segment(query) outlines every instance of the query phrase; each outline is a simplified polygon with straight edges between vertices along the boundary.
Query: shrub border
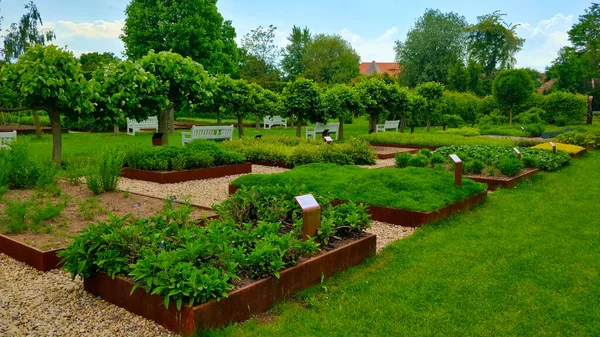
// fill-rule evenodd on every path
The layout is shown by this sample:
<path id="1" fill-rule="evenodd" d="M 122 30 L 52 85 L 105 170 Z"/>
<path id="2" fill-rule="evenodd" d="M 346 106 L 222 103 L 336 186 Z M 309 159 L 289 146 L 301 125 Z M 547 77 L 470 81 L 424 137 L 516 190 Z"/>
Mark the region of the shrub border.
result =
<path id="1" fill-rule="evenodd" d="M 476 206 L 483 202 L 487 197 L 487 191 L 484 191 L 459 201 L 429 212 L 423 212 L 406 210 L 362 203 L 369 206 L 367 211 L 371 216 L 372 220 L 408 227 L 418 227 L 441 220 L 445 219 L 462 211 L 467 210 Z M 229 185 L 229 195 L 233 194 L 240 188 L 239 186 Z M 332 203 L 335 205 L 345 203 L 349 201 L 337 200 Z"/>
<path id="2" fill-rule="evenodd" d="M 176 183 L 194 180 L 200 180 L 224 177 L 225 176 L 243 174 L 252 172 L 252 164 L 248 162 L 246 163 L 238 164 L 205 168 L 179 171 L 153 171 L 125 168 L 121 171 L 121 176 L 126 178 L 147 181 L 162 184 Z"/>
<path id="3" fill-rule="evenodd" d="M 279 279 L 272 277 L 259 280 L 231 292 L 228 297 L 210 301 L 193 307 L 183 304 L 181 311 L 177 311 L 175 304 L 172 300 L 167 310 L 164 306 L 162 296 L 147 294 L 142 285 L 130 295 L 134 283 L 129 279 L 117 277 L 113 280 L 107 274 L 101 273 L 95 275 L 91 278 L 84 280 L 84 289 L 96 296 L 100 296 L 106 301 L 124 308 L 129 311 L 151 320 L 177 333 L 188 336 L 199 330 L 222 327 L 231 323 L 247 320 L 253 315 L 265 312 L 271 308 L 274 303 L 310 286 L 319 284 L 323 274 L 327 277 L 353 266 L 360 264 L 368 257 L 374 254 L 376 250 L 376 235 L 366 233 L 363 237 L 326 252 L 322 252 L 318 255 L 282 271 Z"/>

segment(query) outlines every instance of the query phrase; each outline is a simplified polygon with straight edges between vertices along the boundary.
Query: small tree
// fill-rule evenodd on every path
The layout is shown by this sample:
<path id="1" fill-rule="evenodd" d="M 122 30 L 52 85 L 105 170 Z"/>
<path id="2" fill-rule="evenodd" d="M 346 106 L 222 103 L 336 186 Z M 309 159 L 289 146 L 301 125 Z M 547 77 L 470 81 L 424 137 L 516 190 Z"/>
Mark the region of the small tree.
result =
<path id="1" fill-rule="evenodd" d="M 512 125 L 513 113 L 513 109 L 514 105 L 524 103 L 531 95 L 534 89 L 534 85 L 532 80 L 527 71 L 522 69 L 515 69 L 511 70 L 506 70 L 499 73 L 493 83 L 493 95 L 500 104 L 510 107 L 510 111 L 509 124 Z"/>
<path id="2" fill-rule="evenodd" d="M 28 110 L 43 110 L 47 112 L 51 123 L 53 138 L 52 160 L 60 164 L 62 152 L 61 114 L 73 120 L 94 110 L 91 100 L 93 94 L 91 85 L 80 72 L 80 64 L 72 53 L 52 45 L 45 47 L 37 45 L 28 49 L 15 64 L 3 67 L 0 73 L 0 86 L 1 90 L 13 91 L 1 95 L 6 106 L 0 107 L 0 111 L 13 112 Z"/>
<path id="3" fill-rule="evenodd" d="M 343 141 L 343 127 L 345 118 L 352 118 L 353 115 L 360 115 L 364 111 L 364 107 L 361 102 L 359 95 L 354 88 L 344 84 L 337 84 L 327 90 L 323 96 L 323 102 L 327 116 L 339 119 L 340 126 L 339 131 L 339 139 Z"/>
<path id="4" fill-rule="evenodd" d="M 378 119 L 380 115 L 384 114 L 389 106 L 389 89 L 387 84 L 378 78 L 372 77 L 359 82 L 355 87 L 357 92 L 366 111 L 370 118 L 369 127 L 370 130 L 375 130 Z"/>
<path id="5" fill-rule="evenodd" d="M 168 99 L 168 108 L 159 113 L 159 132 L 163 133 L 162 144 L 168 144 L 168 127 L 170 123 L 173 127 L 174 110 L 183 110 L 198 105 L 207 106 L 211 105 L 213 93 L 216 88 L 216 80 L 208 74 L 200 64 L 194 61 L 190 57 L 185 58 L 178 54 L 170 52 L 165 52 L 155 53 L 151 51 L 139 61 L 144 69 L 154 75 L 159 82 L 162 91 L 162 95 Z"/>
<path id="6" fill-rule="evenodd" d="M 323 121 L 324 115 L 322 112 L 322 104 L 319 89 L 315 83 L 311 80 L 300 78 L 295 81 L 289 83 L 284 90 L 283 93 L 284 104 L 287 116 L 297 119 L 296 137 L 301 137 L 301 131 L 302 123 L 307 120 L 312 122 Z"/>
<path id="7" fill-rule="evenodd" d="M 139 63 L 127 61 L 109 63 L 92 74 L 96 86 L 94 91 L 98 93 L 95 97 L 96 108 L 95 114 L 97 118 L 113 121 L 115 125 L 115 136 L 118 136 L 118 119 L 125 117 L 143 121 L 150 115 L 154 116 L 167 109 L 167 100 L 155 76 L 144 70 Z"/>
<path id="8" fill-rule="evenodd" d="M 428 104 L 427 100 L 423 97 L 415 93 L 410 92 L 408 96 L 409 100 L 408 110 L 407 117 L 407 124 L 411 130 L 411 134 L 414 133 L 414 128 L 419 125 L 423 123 L 423 119 L 424 115 L 422 112 L 428 109 Z"/>
<path id="9" fill-rule="evenodd" d="M 404 134 L 404 129 L 406 125 L 406 121 L 409 113 L 409 91 L 405 87 L 401 87 L 396 84 L 388 84 L 389 96 L 389 107 L 390 117 L 393 119 L 400 118 L 400 131 Z"/>
<path id="10" fill-rule="evenodd" d="M 230 87 L 222 87 L 228 91 L 222 91 L 223 99 L 223 110 L 236 115 L 238 120 L 238 124 L 239 138 L 243 138 L 244 132 L 243 120 L 248 114 L 254 110 L 255 98 L 256 94 L 253 92 L 254 90 L 246 81 L 241 79 L 239 80 L 232 80 Z"/>
<path id="11" fill-rule="evenodd" d="M 436 82 L 428 82 L 421 84 L 416 87 L 416 93 L 425 98 L 428 103 L 427 108 L 423 111 L 427 126 L 426 131 L 429 132 L 430 130 L 431 121 L 436 110 L 437 105 L 443 96 L 444 92 L 444 85 L 440 83 Z"/>

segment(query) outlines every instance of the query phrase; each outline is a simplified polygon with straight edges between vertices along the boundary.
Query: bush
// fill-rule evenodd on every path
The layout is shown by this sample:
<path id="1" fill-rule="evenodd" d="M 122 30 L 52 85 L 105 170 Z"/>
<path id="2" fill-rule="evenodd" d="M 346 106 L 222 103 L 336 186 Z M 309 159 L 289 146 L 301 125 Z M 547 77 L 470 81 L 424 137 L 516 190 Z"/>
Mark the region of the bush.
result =
<path id="1" fill-rule="evenodd" d="M 556 137 L 556 140 L 561 143 L 594 148 L 600 146 L 600 131 L 579 131 L 575 130 L 573 131 L 569 131 L 561 134 Z"/>
<path id="2" fill-rule="evenodd" d="M 568 92 L 554 92 L 544 96 L 540 107 L 547 112 L 545 116 L 546 122 L 562 126 L 568 124 L 578 123 L 582 121 L 587 113 L 587 98 L 583 95 L 567 93 Z"/>
<path id="3" fill-rule="evenodd" d="M 445 162 L 446 160 L 443 156 L 438 153 L 434 153 L 430 158 L 430 161 L 432 165 L 441 164 Z"/>
<path id="4" fill-rule="evenodd" d="M 459 123 L 464 122 L 471 124 L 476 122 L 476 116 L 480 114 L 483 106 L 483 100 L 470 93 L 445 92 L 441 105 L 446 113 L 449 115 L 459 117 L 460 120 L 456 119 Z M 450 126 L 451 122 L 447 122 L 449 127 L 458 127 L 456 126 Z"/>
<path id="5" fill-rule="evenodd" d="M 443 119 L 442 123 L 450 128 L 458 128 L 463 122 L 463 120 L 460 116 L 456 115 L 445 115 L 441 118 Z"/>
<path id="6" fill-rule="evenodd" d="M 413 156 L 409 153 L 405 152 L 401 153 L 397 153 L 395 159 L 396 166 L 400 168 L 404 168 L 408 166 L 409 161 L 412 157 Z"/>
<path id="7" fill-rule="evenodd" d="M 0 161 L 2 172 L 0 175 L 0 187 L 6 187 L 18 189 L 26 189 L 35 187 L 44 189 L 56 184 L 57 179 L 58 167 L 53 163 L 48 160 L 40 160 L 32 158 L 26 142 L 16 141 L 11 144 L 11 150 L 0 150 Z"/>
<path id="8" fill-rule="evenodd" d="M 422 148 L 424 149 L 420 149 L 418 153 L 425 156 L 429 158 L 430 156 L 431 158 L 432 152 L 432 151 L 426 148 Z"/>
<path id="9" fill-rule="evenodd" d="M 542 109 L 534 107 L 526 111 L 515 116 L 515 120 L 519 123 L 527 125 L 532 124 L 542 124 L 544 119 L 540 116 L 546 116 L 546 112 Z"/>
<path id="10" fill-rule="evenodd" d="M 422 154 L 419 154 L 412 156 L 408 162 L 409 167 L 410 166 L 419 167 L 423 167 L 427 166 L 429 162 L 429 158 L 426 156 Z"/>
<path id="11" fill-rule="evenodd" d="M 87 186 L 93 193 L 97 195 L 104 192 L 109 192 L 116 191 L 117 189 L 121 171 L 123 167 L 124 159 L 124 154 L 120 149 L 110 148 L 106 148 L 99 152 L 97 156 L 98 162 L 97 166 L 90 168 L 90 171 L 86 178 Z"/>
<path id="12" fill-rule="evenodd" d="M 481 174 L 481 173 L 485 167 L 484 163 L 482 161 L 478 160 L 475 160 L 465 163 L 464 167 L 464 171 L 468 173 L 475 174 Z"/>
<path id="13" fill-rule="evenodd" d="M 525 132 L 531 136 L 540 136 L 545 130 L 545 126 L 542 124 L 530 124 L 523 127 L 525 128 Z"/>
<path id="14" fill-rule="evenodd" d="M 517 175 L 519 171 L 523 168 L 523 163 L 519 160 L 516 158 L 512 157 L 508 157 L 503 159 L 497 164 L 498 169 L 505 175 L 511 177 Z"/>

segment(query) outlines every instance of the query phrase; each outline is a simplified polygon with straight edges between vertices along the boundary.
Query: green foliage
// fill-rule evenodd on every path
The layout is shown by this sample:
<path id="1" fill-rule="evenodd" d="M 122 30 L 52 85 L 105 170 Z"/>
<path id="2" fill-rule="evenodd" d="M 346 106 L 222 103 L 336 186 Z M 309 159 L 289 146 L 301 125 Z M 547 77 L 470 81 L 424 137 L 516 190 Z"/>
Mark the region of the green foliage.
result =
<path id="1" fill-rule="evenodd" d="M 0 175 L 0 186 L 5 186 L 16 189 L 26 189 L 35 187 L 40 188 L 47 188 L 56 183 L 57 179 L 58 167 L 54 164 L 48 161 L 37 159 L 32 157 L 29 151 L 29 145 L 21 141 L 16 141 L 11 143 L 11 150 L 0 150 L 0 164 L 3 172 Z"/>
<path id="2" fill-rule="evenodd" d="M 594 148 L 600 146 L 600 131 L 581 131 L 575 130 L 562 133 L 556 137 L 556 141 L 562 143 Z"/>
<path id="3" fill-rule="evenodd" d="M 308 192 L 323 195 L 331 195 L 340 200 L 347 200 L 381 206 L 425 212 L 434 210 L 485 190 L 485 186 L 466 179 L 463 182 L 463 188 L 455 187 L 453 174 L 449 172 L 441 172 L 428 169 L 410 167 L 405 169 L 385 168 L 373 170 L 351 166 L 339 166 L 332 164 L 311 164 L 297 167 L 292 170 L 277 174 L 263 175 L 244 175 L 231 183 L 236 186 L 268 186 L 298 183 L 305 184 Z"/>
<path id="4" fill-rule="evenodd" d="M 398 168 L 403 168 L 407 167 L 412 156 L 411 154 L 406 152 L 401 152 L 403 153 L 397 153 L 395 159 L 395 163 Z"/>
<path id="5" fill-rule="evenodd" d="M 187 204 L 175 210 L 170 203 L 166 205 L 163 213 L 154 217 L 129 220 L 130 216 L 120 217 L 109 216 L 108 221 L 90 225 L 65 251 L 59 253 L 65 268 L 74 278 L 79 275 L 88 278 L 98 272 L 104 272 L 111 276 L 129 276 L 136 284 L 132 292 L 139 286 L 143 286 L 146 292 L 163 296 L 166 308 L 173 301 L 179 311 L 184 302 L 194 305 L 228 296 L 227 292 L 234 289 L 236 280 L 242 277 L 260 278 L 273 276 L 278 278 L 280 270 L 296 264 L 301 256 L 312 255 L 319 251 L 319 245 L 314 238 L 301 242 L 302 232 L 298 230 L 296 222 L 302 215 L 301 210 L 293 198 L 305 188 L 287 185 L 260 188 L 240 189 L 229 199 L 221 204 L 214 206 L 220 216 L 220 220 L 213 220 L 201 227 L 190 220 L 191 208 Z M 322 244 L 327 245 L 332 241 L 358 234 L 371 224 L 363 205 L 343 205 L 332 207 L 327 199 L 317 196 L 317 200 L 323 203 L 323 222 L 331 226 L 327 234 L 318 234 Z"/>
<path id="6" fill-rule="evenodd" d="M 164 2 L 149 2 L 142 0 L 135 0 L 130 2 L 125 11 L 127 16 L 121 37 L 125 46 L 125 54 L 131 59 L 138 59 L 144 57 L 151 49 L 157 52 L 170 51 L 188 57 L 201 64 L 211 73 L 220 73 L 231 74 L 236 73 L 239 59 L 239 52 L 235 41 L 236 33 L 230 21 L 224 20 L 217 7 L 216 1 L 190 0 L 183 2 L 174 1 Z M 165 26 L 165 22 L 172 23 Z"/>
<path id="7" fill-rule="evenodd" d="M 515 116 L 515 120 L 519 123 L 528 125 L 533 124 L 541 124 L 544 122 L 541 116 L 545 116 L 546 115 L 546 111 L 540 108 L 532 108 L 524 112 L 519 114 Z"/>
<path id="8" fill-rule="evenodd" d="M 507 157 L 500 160 L 497 165 L 498 169 L 505 175 L 511 177 L 517 175 L 518 173 L 524 166 L 522 162 L 516 158 L 512 157 Z"/>
<path id="9" fill-rule="evenodd" d="M 533 160 L 536 168 L 543 171 L 555 171 L 559 169 L 563 166 L 568 164 L 571 160 L 569 154 L 563 151 L 558 151 L 554 155 L 551 150 L 536 149 L 530 148 L 525 148 L 521 150 L 524 159 L 529 156 L 536 158 Z"/>
<path id="10" fill-rule="evenodd" d="M 135 147 L 125 152 L 125 166 L 133 169 L 137 169 L 155 171 L 165 171 L 194 169 L 228 165 L 243 163 L 247 160 L 244 155 L 234 150 L 229 150 L 220 144 L 213 141 L 205 140 L 195 140 L 182 147 L 169 146 L 157 147 Z"/>
<path id="11" fill-rule="evenodd" d="M 493 84 L 493 94 L 496 100 L 501 104 L 510 107 L 511 123 L 512 125 L 512 110 L 514 105 L 523 103 L 532 95 L 534 88 L 533 83 L 527 71 L 523 69 L 516 69 L 514 70 L 505 70 L 499 73 L 496 77 Z"/>
<path id="12" fill-rule="evenodd" d="M 120 61 L 118 57 L 114 53 L 108 52 L 101 53 L 97 52 L 93 52 L 89 53 L 82 53 L 79 58 L 80 62 L 82 66 L 81 70 L 84 75 L 90 80 L 92 73 L 106 65 L 111 63 Z"/>
<path id="13" fill-rule="evenodd" d="M 508 139 L 494 139 L 487 137 L 465 137 L 460 135 L 448 134 L 407 134 L 388 132 L 383 133 L 375 133 L 368 135 L 361 135 L 359 138 L 366 140 L 371 143 L 380 144 L 410 145 L 429 146 L 434 147 L 456 145 L 512 145 L 516 143 L 512 140 Z"/>
<path id="14" fill-rule="evenodd" d="M 303 70 L 300 75 L 313 80 L 318 83 L 334 84 L 339 83 L 347 83 L 351 80 L 359 75 L 359 69 L 360 57 L 349 42 L 345 40 L 339 35 L 316 34 L 307 45 L 302 60 Z"/>
<path id="15" fill-rule="evenodd" d="M 468 25 L 465 18 L 453 12 L 443 13 L 439 10 L 427 9 L 423 15 L 416 20 L 415 24 L 408 33 L 404 42 L 397 41 L 395 46 L 396 60 L 403 69 L 400 75 L 402 82 L 408 86 L 413 87 L 421 83 L 432 81 L 447 83 L 448 79 L 449 69 L 460 60 L 464 58 L 466 42 L 466 29 Z"/>
<path id="16" fill-rule="evenodd" d="M 98 197 L 92 197 L 94 198 L 90 198 L 83 202 L 79 204 L 79 210 L 85 220 L 93 220 L 95 216 L 99 214 L 103 214 L 105 211 L 98 203 Z"/>
<path id="17" fill-rule="evenodd" d="M 286 39 L 290 42 L 283 51 L 283 56 L 281 62 L 281 66 L 287 75 L 289 80 L 295 80 L 297 76 L 304 71 L 305 64 L 302 62 L 308 46 L 312 40 L 311 33 L 306 26 L 303 30 L 301 27 L 293 25 L 291 34 Z"/>
<path id="18" fill-rule="evenodd" d="M 326 110 L 327 116 L 331 118 L 343 118 L 355 115 L 360 115 L 364 108 L 357 92 L 354 88 L 344 84 L 338 84 L 331 87 L 324 93 L 323 100 L 323 104 Z"/>
<path id="19" fill-rule="evenodd" d="M 43 25 L 41 15 L 33 1 L 31 1 L 24 6 L 27 11 L 21 18 L 18 24 L 16 23 L 11 24 L 10 29 L 7 29 L 8 34 L 3 37 L 3 42 L 4 48 L 1 50 L 7 62 L 16 60 L 19 56 L 26 52 L 28 47 L 35 45 L 45 45 L 46 42 L 50 42 L 57 38 L 53 29 L 47 29 L 39 30 L 38 25 Z"/>
<path id="20" fill-rule="evenodd" d="M 559 125 L 561 124 L 565 125 L 569 123 L 580 123 L 584 118 L 587 113 L 587 97 L 583 95 L 579 95 L 562 92 L 554 92 L 544 96 L 542 101 L 541 108 L 546 111 L 545 118 L 546 122 Z"/>
<path id="21" fill-rule="evenodd" d="M 444 115 L 443 117 L 442 115 L 443 125 L 447 125 L 450 128 L 458 128 L 464 120 L 459 116 L 457 115 Z"/>
<path id="22" fill-rule="evenodd" d="M 317 85 L 311 80 L 300 78 L 293 82 L 289 82 L 282 95 L 286 112 L 286 116 L 297 119 L 298 125 L 296 137 L 300 137 L 300 127 L 301 123 L 306 121 L 317 122 L 321 122 L 325 120 L 324 112 L 322 106 L 320 91 Z"/>
<path id="23" fill-rule="evenodd" d="M 485 165 L 482 161 L 475 159 L 475 160 L 467 162 L 464 166 L 464 170 L 466 173 L 475 174 L 481 174 L 481 173 L 485 167 Z"/>
<path id="24" fill-rule="evenodd" d="M 427 166 L 429 162 L 429 158 L 426 156 L 422 154 L 418 154 L 418 155 L 413 156 L 409 159 L 408 164 L 408 166 L 419 167 L 423 167 Z"/>
<path id="25" fill-rule="evenodd" d="M 365 109 L 366 113 L 370 116 L 370 129 L 374 129 L 378 119 L 385 114 L 389 107 L 394 107 L 390 97 L 390 89 L 388 84 L 376 77 L 369 77 L 356 84 L 355 88 Z"/>
<path id="26" fill-rule="evenodd" d="M 469 93 L 445 92 L 442 101 L 440 103 L 440 107 L 447 115 L 457 115 L 465 122 L 471 124 L 475 123 L 477 117 L 481 112 L 483 101 L 474 95 Z"/>
<path id="27" fill-rule="evenodd" d="M 120 149 L 114 148 L 105 148 L 97 154 L 96 166 L 92 166 L 86 177 L 87 186 L 93 193 L 97 195 L 101 193 L 116 191 L 118 187 L 118 183 L 121 171 L 124 164 L 125 155 Z"/>
<path id="28" fill-rule="evenodd" d="M 0 216 L 0 228 L 4 233 L 15 234 L 28 230 L 38 233 L 43 230 L 45 232 L 50 232 L 52 227 L 48 226 L 44 226 L 44 222 L 50 219 L 54 219 L 60 215 L 67 203 L 63 201 L 55 204 L 52 200 L 42 194 L 38 196 L 33 196 L 31 199 L 24 201 L 13 200 L 6 203 L 6 208 L 4 214 Z"/>

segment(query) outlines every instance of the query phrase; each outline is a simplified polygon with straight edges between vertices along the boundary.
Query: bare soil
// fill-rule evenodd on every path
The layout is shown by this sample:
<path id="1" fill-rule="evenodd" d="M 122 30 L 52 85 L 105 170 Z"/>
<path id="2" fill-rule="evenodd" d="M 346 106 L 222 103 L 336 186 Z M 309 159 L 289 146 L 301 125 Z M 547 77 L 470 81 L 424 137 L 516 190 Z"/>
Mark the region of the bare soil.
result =
<path id="1" fill-rule="evenodd" d="M 59 196 L 40 195 L 40 192 L 32 190 L 12 190 L 6 193 L 0 201 L 0 225 L 8 202 L 17 200 L 23 202 L 35 198 L 48 198 L 55 204 L 66 201 L 66 206 L 57 218 L 46 220 L 45 225 L 50 227 L 48 233 L 34 233 L 30 229 L 18 234 L 4 234 L 16 240 L 44 251 L 66 247 L 72 241 L 72 237 L 76 235 L 91 223 L 107 220 L 109 213 L 119 216 L 123 216 L 131 213 L 135 217 L 149 217 L 161 212 L 164 205 L 164 200 L 157 198 L 132 194 L 125 192 L 116 192 L 104 193 L 98 196 L 97 205 L 101 207 L 88 221 L 84 217 L 81 205 L 89 199 L 96 197 L 85 185 L 73 186 L 64 181 L 60 181 L 61 191 Z M 194 208 L 192 218 L 197 219 L 214 214 L 210 211 Z M 90 208 L 89 203 L 82 208 Z"/>

